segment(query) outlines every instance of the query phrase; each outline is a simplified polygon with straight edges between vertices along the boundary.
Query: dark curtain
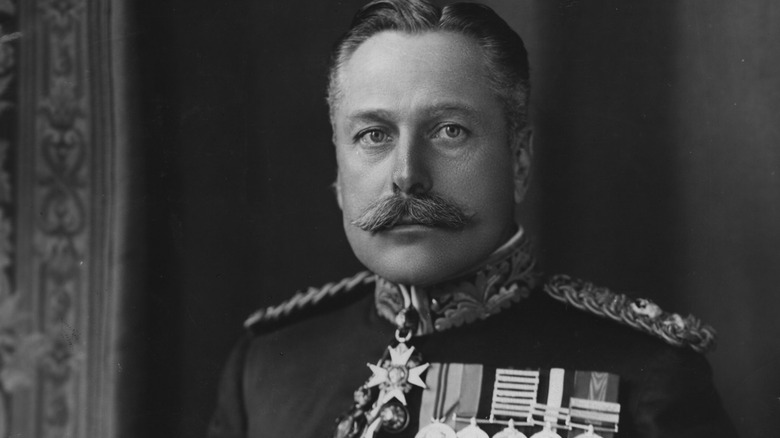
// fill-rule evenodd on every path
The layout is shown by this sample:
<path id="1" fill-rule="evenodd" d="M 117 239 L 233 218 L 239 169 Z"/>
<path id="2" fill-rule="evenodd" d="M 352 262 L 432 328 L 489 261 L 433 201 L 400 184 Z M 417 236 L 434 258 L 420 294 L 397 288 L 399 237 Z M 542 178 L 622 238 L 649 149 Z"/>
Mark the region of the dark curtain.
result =
<path id="1" fill-rule="evenodd" d="M 536 155 L 533 194 L 520 209 L 546 273 L 566 272 L 613 288 L 640 292 L 670 310 L 695 314 L 720 329 L 720 348 L 710 356 L 725 403 L 743 436 L 772 436 L 779 427 L 780 351 L 775 313 L 780 309 L 780 297 L 774 290 L 780 279 L 780 148 L 776 116 L 780 112 L 779 9 L 769 0 L 752 0 L 734 4 L 709 2 L 599 1 L 488 1 L 523 35 L 531 56 Z M 143 368 L 126 421 L 126 436 L 201 436 L 213 406 L 217 375 L 245 316 L 258 307 L 280 301 L 299 289 L 339 279 L 360 268 L 346 243 L 331 189 L 335 166 L 324 94 L 327 57 L 332 43 L 345 28 L 361 1 L 303 1 L 283 2 L 174 0 L 163 3 L 135 4 L 138 86 L 140 143 L 146 162 L 147 285 L 138 315 L 142 315 Z"/>

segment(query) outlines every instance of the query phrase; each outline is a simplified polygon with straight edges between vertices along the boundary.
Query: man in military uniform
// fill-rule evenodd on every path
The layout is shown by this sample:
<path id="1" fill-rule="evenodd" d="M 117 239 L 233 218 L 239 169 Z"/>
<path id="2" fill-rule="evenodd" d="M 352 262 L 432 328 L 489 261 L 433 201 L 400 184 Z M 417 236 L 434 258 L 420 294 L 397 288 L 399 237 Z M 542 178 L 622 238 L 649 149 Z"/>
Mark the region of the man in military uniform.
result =
<path id="1" fill-rule="evenodd" d="M 735 435 L 712 384 L 710 368 L 701 353 L 713 344 L 714 331 L 694 318 L 667 313 L 648 301 L 635 300 L 566 276 L 544 277 L 536 273 L 525 232 L 514 220 L 515 205 L 524 198 L 529 173 L 531 132 L 526 120 L 529 90 L 527 55 L 520 37 L 489 8 L 475 4 L 457 4 L 439 8 L 422 1 L 378 0 L 361 9 L 333 54 L 328 94 L 338 165 L 337 196 L 347 237 L 357 257 L 369 269 L 343 280 L 297 294 L 287 302 L 254 313 L 246 323 L 249 332 L 230 356 L 221 383 L 218 406 L 209 431 L 209 437 L 460 437 L 706 437 Z"/>

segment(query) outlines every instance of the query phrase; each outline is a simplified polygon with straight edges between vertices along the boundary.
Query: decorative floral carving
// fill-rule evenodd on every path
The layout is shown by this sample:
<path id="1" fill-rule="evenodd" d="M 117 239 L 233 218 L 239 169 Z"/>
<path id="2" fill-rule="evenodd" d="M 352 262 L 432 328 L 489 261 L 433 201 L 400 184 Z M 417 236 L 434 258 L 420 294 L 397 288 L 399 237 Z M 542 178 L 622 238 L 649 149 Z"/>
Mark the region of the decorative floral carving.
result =
<path id="1" fill-rule="evenodd" d="M 5 294 L 0 297 L 0 385 L 4 391 L 11 392 L 31 384 L 37 367 L 45 356 L 51 349 L 51 340 L 39 332 L 27 333 L 24 326 L 27 321 L 26 315 L 18 308 L 19 294 Z"/>
<path id="2" fill-rule="evenodd" d="M 33 166 L 34 180 L 27 181 L 35 212 L 35 222 L 29 238 L 34 245 L 32 275 L 36 290 L 40 328 L 51 340 L 50 353 L 43 359 L 39 381 L 40 411 L 36 413 L 41 437 L 78 436 L 75 418 L 83 401 L 78 394 L 84 390 L 82 380 L 76 379 L 77 365 L 84 353 L 84 344 L 79 337 L 85 318 L 76 311 L 89 296 L 91 278 L 88 274 L 91 243 L 92 179 L 89 163 L 95 154 L 90 137 L 89 102 L 90 83 L 86 77 L 88 56 L 91 46 L 86 44 L 92 30 L 87 20 L 86 0 L 34 0 L 31 10 L 36 11 L 29 22 L 35 26 L 36 39 L 25 40 L 24 54 L 31 59 L 25 78 L 29 78 L 29 95 L 24 96 L 37 106 L 35 125 L 26 130 L 35 139 L 29 163 Z"/>
<path id="3" fill-rule="evenodd" d="M 51 350 L 51 339 L 38 332 L 29 332 L 26 328 L 27 316 L 19 307 L 20 294 L 11 294 L 6 291 L 0 293 L 0 436 L 8 436 L 8 420 L 6 416 L 8 412 L 5 405 L 10 394 L 21 388 L 31 386 L 35 375 L 40 365 Z"/>
<path id="4" fill-rule="evenodd" d="M 15 87 L 17 74 L 16 55 L 16 41 L 14 32 L 16 24 L 16 6 L 9 0 L 0 0 L 0 299 L 11 295 L 12 286 L 9 271 L 11 267 L 13 250 L 11 242 L 11 234 L 13 226 L 10 216 L 12 197 L 11 176 L 9 172 L 8 152 L 11 147 L 11 131 L 15 125 L 16 115 L 13 110 L 15 106 L 13 102 L 15 95 Z"/>
<path id="5" fill-rule="evenodd" d="M 11 243 L 12 222 L 8 214 L 11 209 L 12 196 L 11 179 L 8 169 L 7 157 L 11 139 L 10 127 L 15 126 L 16 116 L 13 111 L 17 70 L 15 41 L 17 34 L 7 31 L 14 28 L 16 23 L 15 6 L 10 0 L 0 0 L 0 436 L 6 437 L 9 433 L 7 417 L 8 411 L 6 406 L 7 396 L 10 392 L 31 382 L 35 359 L 42 354 L 44 338 L 37 334 L 26 334 L 22 324 L 23 320 L 18 308 L 19 296 L 11 293 L 12 284 L 9 272 L 12 264 L 13 249 Z"/>
<path id="6" fill-rule="evenodd" d="M 45 18 L 53 24 L 60 27 L 66 27 L 75 22 L 81 21 L 82 15 L 85 8 L 85 0 L 40 0 L 38 7 Z"/>

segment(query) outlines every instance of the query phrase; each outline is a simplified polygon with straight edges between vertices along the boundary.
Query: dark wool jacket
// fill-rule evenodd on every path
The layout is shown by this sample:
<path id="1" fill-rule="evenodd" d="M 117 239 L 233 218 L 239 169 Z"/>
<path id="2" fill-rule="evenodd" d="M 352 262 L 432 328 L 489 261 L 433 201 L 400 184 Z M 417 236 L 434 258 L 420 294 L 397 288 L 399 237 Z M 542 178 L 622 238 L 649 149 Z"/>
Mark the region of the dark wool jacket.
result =
<path id="1" fill-rule="evenodd" d="M 661 339 L 553 299 L 538 286 L 527 297 L 495 315 L 443 331 L 414 337 L 409 343 L 430 363 L 460 363 L 519 369 L 543 369 L 558 368 L 607 372 L 619 376 L 618 401 L 621 405 L 618 437 L 692 438 L 732 437 L 737 435 L 722 407 L 711 378 L 711 369 L 703 355 L 687 347 L 672 346 Z M 394 341 L 395 327 L 377 312 L 373 284 L 361 284 L 347 296 L 318 305 L 305 317 L 283 321 L 282 325 L 259 335 L 248 335 L 238 343 L 227 362 L 221 382 L 217 408 L 208 433 L 209 438 L 325 438 L 333 436 L 335 420 L 353 404 L 353 392 L 372 375 L 366 363 L 375 363 Z M 411 419 L 409 427 L 395 438 L 414 437 L 416 431 L 431 419 L 417 419 L 423 392 L 422 388 L 414 388 L 406 395 Z M 492 436 L 498 428 L 483 427 Z M 529 436 L 540 429 L 523 430 Z M 560 431 L 561 437 L 572 436 L 566 431 Z M 391 436 L 383 432 L 378 436 Z"/>

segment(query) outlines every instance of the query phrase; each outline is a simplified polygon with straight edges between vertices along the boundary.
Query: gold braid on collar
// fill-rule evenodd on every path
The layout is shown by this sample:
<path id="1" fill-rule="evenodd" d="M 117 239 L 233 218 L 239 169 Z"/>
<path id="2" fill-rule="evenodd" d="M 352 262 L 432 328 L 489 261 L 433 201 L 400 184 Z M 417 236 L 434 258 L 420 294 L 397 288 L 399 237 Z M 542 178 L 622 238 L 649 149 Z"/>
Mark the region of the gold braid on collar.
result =
<path id="1" fill-rule="evenodd" d="M 415 307 L 421 317 L 417 335 L 441 331 L 490 317 L 527 297 L 537 284 L 538 276 L 534 271 L 535 261 L 531 254 L 529 240 L 523 234 L 521 230 L 487 259 L 486 263 L 468 273 L 432 286 L 426 287 L 407 286 L 390 282 L 380 277 L 376 280 L 375 299 L 378 313 L 393 323 L 399 312 L 410 305 Z"/>

